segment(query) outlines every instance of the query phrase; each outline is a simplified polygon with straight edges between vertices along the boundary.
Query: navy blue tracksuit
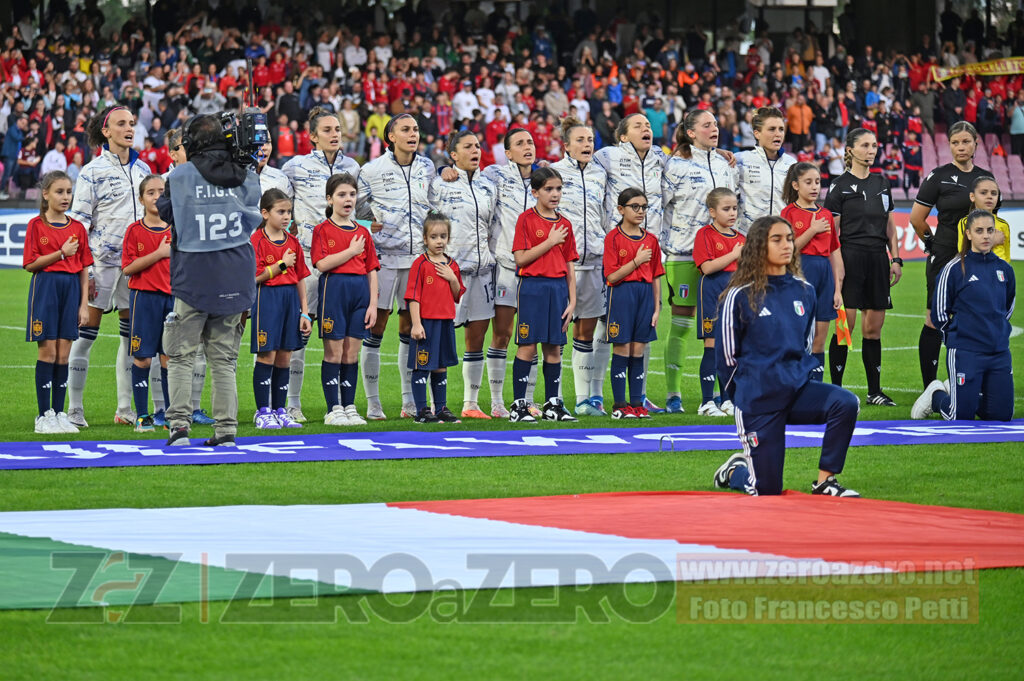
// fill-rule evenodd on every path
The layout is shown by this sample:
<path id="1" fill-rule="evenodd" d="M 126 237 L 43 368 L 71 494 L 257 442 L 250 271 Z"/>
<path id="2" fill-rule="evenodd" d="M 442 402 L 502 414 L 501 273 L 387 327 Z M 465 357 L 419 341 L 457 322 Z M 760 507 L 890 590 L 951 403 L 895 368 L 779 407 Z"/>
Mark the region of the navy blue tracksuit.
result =
<path id="1" fill-rule="evenodd" d="M 937 391 L 933 397 L 933 409 L 949 420 L 980 418 L 986 420 L 1008 421 L 1013 418 L 1014 405 L 1012 363 L 1009 349 L 1010 319 L 1013 313 L 1015 298 L 1015 273 L 1009 264 L 992 253 L 984 254 L 967 251 L 961 267 L 961 258 L 954 258 L 941 270 L 936 285 L 932 314 L 943 332 L 947 351 L 947 364 L 949 375 L 949 392 Z"/>
<path id="2" fill-rule="evenodd" d="M 855 427 L 859 404 L 857 397 L 844 388 L 808 379 L 818 364 L 810 353 L 815 327 L 816 291 L 805 281 L 786 273 L 781 276 L 770 276 L 763 300 L 752 309 L 749 298 L 750 286 L 731 289 L 720 307 L 716 341 L 718 371 L 735 389 L 734 401 L 737 430 L 748 460 L 748 476 L 733 474 L 730 483 L 732 487 L 757 495 L 781 494 L 785 453 L 785 425 L 790 424 L 827 424 L 818 468 L 837 474 L 843 470 L 847 451 Z"/>

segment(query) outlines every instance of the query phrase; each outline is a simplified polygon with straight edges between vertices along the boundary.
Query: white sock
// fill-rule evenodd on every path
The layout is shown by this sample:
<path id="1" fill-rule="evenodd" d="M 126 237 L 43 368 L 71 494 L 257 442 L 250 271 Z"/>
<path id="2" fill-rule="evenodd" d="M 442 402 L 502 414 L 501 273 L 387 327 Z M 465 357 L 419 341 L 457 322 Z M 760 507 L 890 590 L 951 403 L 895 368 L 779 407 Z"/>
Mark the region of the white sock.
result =
<path id="1" fill-rule="evenodd" d="M 504 384 L 507 368 L 507 350 L 492 347 L 487 349 L 486 358 L 486 363 L 491 399 L 492 408 L 498 405 L 504 406 L 503 393 Z"/>
<path id="2" fill-rule="evenodd" d="M 286 408 L 301 408 L 301 396 L 304 377 L 305 361 L 305 347 L 293 351 L 290 357 L 289 372 L 289 380 L 286 401 Z"/>
<path id="3" fill-rule="evenodd" d="M 483 351 L 473 352 L 464 352 L 462 368 L 464 383 L 464 400 L 466 408 L 479 408 L 478 404 L 479 394 L 482 382 L 484 367 L 484 355 Z"/>
<path id="4" fill-rule="evenodd" d="M 154 413 L 167 410 L 163 398 L 163 391 L 161 369 L 159 356 L 155 356 L 151 364 L 149 380 L 150 391 L 152 398 Z"/>
<path id="5" fill-rule="evenodd" d="M 410 348 L 410 337 L 399 333 L 398 366 L 401 379 L 402 401 L 403 405 L 413 404 L 414 400 L 411 387 L 412 381 L 412 372 L 408 366 L 408 359 Z"/>
<path id="6" fill-rule="evenodd" d="M 201 344 L 195 356 L 195 360 L 193 365 L 192 388 L 191 395 L 193 410 L 197 411 L 201 409 L 201 402 L 207 369 L 207 361 L 203 347 Z"/>
<path id="7" fill-rule="evenodd" d="M 92 346 L 98 335 L 98 327 L 80 327 L 79 332 L 79 338 L 73 342 L 70 350 L 68 386 L 69 398 L 69 409 L 84 409 L 83 397 L 89 365 L 89 359 Z"/>
<path id="8" fill-rule="evenodd" d="M 119 344 L 115 361 L 117 404 L 117 410 L 132 410 L 132 390 L 131 369 L 133 362 L 130 352 L 130 325 L 128 319 L 119 319 L 121 330 L 119 337 Z"/>
<path id="9" fill-rule="evenodd" d="M 528 385 L 526 398 L 528 402 L 533 403 L 537 384 L 538 366 L 538 356 L 535 355 L 532 361 L 528 379 Z"/>
<path id="10" fill-rule="evenodd" d="M 573 340 L 572 362 L 574 381 L 576 392 L 576 403 L 578 404 L 590 398 L 591 379 L 594 369 L 593 363 L 594 355 L 594 342 Z"/>
<path id="11" fill-rule="evenodd" d="M 379 392 L 380 358 L 380 346 L 382 337 L 370 334 L 364 340 L 360 352 L 360 364 L 364 389 L 368 404 L 380 407 Z"/>
<path id="12" fill-rule="evenodd" d="M 606 376 L 610 363 L 613 345 L 605 341 L 606 329 L 605 320 L 599 319 L 595 328 L 594 343 L 593 366 L 591 378 L 590 396 L 603 398 L 603 393 Z"/>

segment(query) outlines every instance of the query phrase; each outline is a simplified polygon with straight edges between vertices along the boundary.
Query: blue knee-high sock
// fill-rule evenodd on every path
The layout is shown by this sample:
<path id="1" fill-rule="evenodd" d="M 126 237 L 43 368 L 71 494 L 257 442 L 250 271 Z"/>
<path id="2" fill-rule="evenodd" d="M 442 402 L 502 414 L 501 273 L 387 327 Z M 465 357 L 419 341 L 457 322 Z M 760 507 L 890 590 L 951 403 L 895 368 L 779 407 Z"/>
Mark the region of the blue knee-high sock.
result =
<path id="1" fill-rule="evenodd" d="M 630 404 L 633 406 L 642 406 L 644 402 L 644 377 L 645 373 L 643 356 L 631 356 L 629 359 L 629 386 Z"/>
<path id="2" fill-rule="evenodd" d="M 40 417 L 49 409 L 50 409 L 54 376 L 54 363 L 39 360 L 36 364 L 35 372 L 37 399 L 37 405 Z"/>
<path id="3" fill-rule="evenodd" d="M 628 380 L 629 366 L 629 357 L 625 355 L 613 354 L 611 360 L 611 384 L 612 386 L 614 405 L 622 405 L 626 404 L 626 388 Z"/>
<path id="4" fill-rule="evenodd" d="M 513 395 L 515 400 L 526 399 L 530 370 L 533 362 L 515 357 L 512 370 L 513 380 Z"/>
<path id="5" fill-rule="evenodd" d="M 271 408 L 276 411 L 278 409 L 284 408 L 286 405 L 290 375 L 290 366 L 279 367 L 274 366 L 272 371 L 270 396 L 271 400 Z"/>
<path id="6" fill-rule="evenodd" d="M 341 363 L 332 363 L 324 361 L 321 368 L 321 379 L 322 387 L 328 412 L 332 411 L 334 407 L 339 404 L 339 387 Z"/>
<path id="7" fill-rule="evenodd" d="M 716 366 L 715 349 L 712 347 L 704 347 L 700 368 L 701 404 L 713 400 L 716 375 Z"/>
<path id="8" fill-rule="evenodd" d="M 254 398 L 257 410 L 271 407 L 272 383 L 274 368 L 272 364 L 257 361 L 254 363 L 253 376 L 253 390 Z"/>
<path id="9" fill-rule="evenodd" d="M 149 379 L 150 367 L 143 368 L 138 366 L 133 362 L 131 366 L 132 390 L 136 411 L 139 416 L 149 415 Z"/>
<path id="10" fill-rule="evenodd" d="M 430 380 L 429 376 L 430 372 L 426 370 L 414 369 L 412 376 L 412 387 L 413 397 L 417 411 L 418 412 L 428 408 L 427 397 L 427 385 Z"/>
<path id="11" fill-rule="evenodd" d="M 560 362 L 545 362 L 543 364 L 543 373 L 545 384 L 545 402 L 549 401 L 558 397 L 560 392 L 560 384 L 562 367 Z"/>
<path id="12" fill-rule="evenodd" d="M 447 371 L 433 372 L 430 375 L 431 391 L 434 403 L 434 407 L 435 413 L 439 412 L 446 407 L 447 393 Z"/>
<path id="13" fill-rule="evenodd" d="M 54 376 L 52 386 L 52 408 L 57 413 L 64 412 L 66 398 L 69 369 L 68 364 L 55 364 L 54 371 Z"/>
<path id="14" fill-rule="evenodd" d="M 169 408 L 170 402 L 169 396 L 168 373 L 168 369 L 162 366 L 160 371 L 161 375 L 162 391 L 164 399 L 165 409 Z"/>
<path id="15" fill-rule="evenodd" d="M 817 367 L 813 369 L 810 376 L 811 380 L 822 382 L 823 380 L 824 369 L 825 353 L 821 352 L 822 353 L 812 353 L 812 356 L 817 363 Z"/>
<path id="16" fill-rule="evenodd" d="M 341 399 L 342 406 L 354 405 L 357 382 L 358 370 L 358 363 L 350 363 L 352 364 L 341 363 L 341 385 L 340 389 Z"/>

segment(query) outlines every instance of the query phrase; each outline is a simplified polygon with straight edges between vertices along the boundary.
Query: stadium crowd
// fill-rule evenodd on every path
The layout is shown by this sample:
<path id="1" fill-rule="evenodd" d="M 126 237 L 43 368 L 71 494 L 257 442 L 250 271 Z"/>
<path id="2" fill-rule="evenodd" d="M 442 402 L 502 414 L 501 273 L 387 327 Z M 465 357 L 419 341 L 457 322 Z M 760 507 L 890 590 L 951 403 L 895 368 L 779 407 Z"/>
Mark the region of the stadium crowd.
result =
<path id="1" fill-rule="evenodd" d="M 569 114 L 594 125 L 597 148 L 609 144 L 619 119 L 642 111 L 651 122 L 656 144 L 670 147 L 675 129 L 687 110 L 695 107 L 713 112 L 719 121 L 719 148 L 739 151 L 755 147 L 751 120 L 758 107 L 775 106 L 787 114 L 787 143 L 794 155 L 821 166 L 824 181 L 842 172 L 842 141 L 847 131 L 862 126 L 876 133 L 885 150 L 877 155 L 875 168 L 905 188 L 921 177 L 921 141 L 961 119 L 973 123 L 982 135 L 1009 135 L 1013 154 L 1024 154 L 1024 75 L 934 81 L 931 68 L 1024 53 L 1024 14 L 1020 11 L 1003 36 L 986 30 L 975 12 L 965 19 L 946 9 L 937 40 L 927 34 L 907 53 L 848 43 L 811 25 L 775 41 L 762 29 L 750 45 L 730 30 L 715 45 L 707 29 L 696 24 L 679 36 L 666 33 L 658 16 L 620 13 L 604 24 L 592 10 L 520 20 L 503 12 L 432 15 L 426 5 L 400 10 L 384 31 L 377 31 L 371 13 L 342 8 L 336 16 L 312 17 L 305 23 L 267 17 L 236 28 L 234 8 L 222 2 L 219 10 L 179 18 L 167 2 L 154 5 L 151 24 L 135 19 L 105 34 L 103 13 L 91 2 L 73 12 L 54 1 L 42 26 L 30 15 L 1 30 L 0 73 L 1 197 L 32 187 L 47 170 L 66 169 L 72 178 L 99 151 L 89 147 L 85 126 L 91 115 L 116 102 L 128 106 L 138 118 L 133 144 L 154 171 L 163 173 L 173 164 L 165 135 L 193 115 L 236 108 L 254 85 L 256 103 L 267 115 L 274 143 L 272 166 L 312 150 L 306 116 L 316 105 L 339 113 L 345 154 L 361 161 L 373 160 L 386 150 L 382 129 L 393 114 L 409 112 L 418 119 L 422 151 L 438 165 L 447 163 L 443 140 L 453 130 L 470 129 L 483 140 L 482 166 L 506 161 L 501 141 L 509 128 L 527 127 L 535 138 L 539 160 L 556 161 L 564 155 L 557 125 Z M 1012 152 L 1003 144 L 989 144 L 989 153 Z M 254 64 L 250 85 L 245 60 Z"/>

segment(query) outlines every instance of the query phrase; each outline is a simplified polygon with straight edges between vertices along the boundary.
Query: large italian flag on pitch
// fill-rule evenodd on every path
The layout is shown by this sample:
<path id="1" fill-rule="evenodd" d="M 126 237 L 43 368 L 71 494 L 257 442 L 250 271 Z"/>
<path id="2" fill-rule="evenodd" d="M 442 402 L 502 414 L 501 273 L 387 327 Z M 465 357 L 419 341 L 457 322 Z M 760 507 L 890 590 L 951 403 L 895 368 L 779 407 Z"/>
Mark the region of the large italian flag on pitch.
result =
<path id="1" fill-rule="evenodd" d="M 1024 565 L 1024 515 L 860 499 L 834 499 L 789 492 L 779 497 L 753 498 L 726 492 L 668 492 L 342 505 L 264 506 L 0 512 L 0 608 L 39 608 L 233 598 L 242 579 L 265 575 L 254 595 L 299 595 L 313 586 L 330 585 L 336 594 L 348 591 L 394 592 L 656 581 L 685 581 L 773 575 L 783 563 L 787 574 L 813 575 L 939 570 L 948 565 L 977 569 Z"/>

